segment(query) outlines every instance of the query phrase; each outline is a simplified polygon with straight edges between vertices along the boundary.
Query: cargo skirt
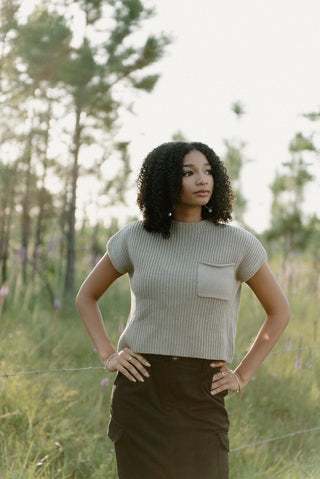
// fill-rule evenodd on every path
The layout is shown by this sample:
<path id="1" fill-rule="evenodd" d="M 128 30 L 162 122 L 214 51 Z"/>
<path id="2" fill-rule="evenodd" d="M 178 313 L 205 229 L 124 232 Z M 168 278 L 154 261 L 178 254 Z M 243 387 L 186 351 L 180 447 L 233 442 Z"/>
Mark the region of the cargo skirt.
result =
<path id="1" fill-rule="evenodd" d="M 111 404 L 111 414 L 108 429 L 108 434 L 115 447 L 119 479 L 228 479 L 228 439 L 229 419 L 224 404 L 225 391 L 214 396 L 210 395 L 210 387 L 213 374 L 219 370 L 211 368 L 209 360 L 193 358 L 181 358 L 157 355 L 142 354 L 152 365 L 148 370 L 151 376 L 143 382 L 131 382 L 119 372 L 112 391 Z"/>

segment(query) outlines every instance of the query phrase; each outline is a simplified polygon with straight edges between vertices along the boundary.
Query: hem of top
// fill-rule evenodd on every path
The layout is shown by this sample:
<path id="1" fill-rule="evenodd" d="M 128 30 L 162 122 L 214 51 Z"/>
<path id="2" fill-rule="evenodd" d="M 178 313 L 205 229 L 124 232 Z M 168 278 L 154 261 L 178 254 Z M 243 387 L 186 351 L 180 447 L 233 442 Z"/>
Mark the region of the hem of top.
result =
<path id="1" fill-rule="evenodd" d="M 188 359 L 198 359 L 212 361 L 223 361 L 227 364 L 231 363 L 233 359 L 230 360 L 226 359 L 220 357 L 220 358 L 216 357 L 216 358 L 204 356 L 186 354 L 170 353 L 166 353 L 146 351 L 139 350 L 139 351 L 134 349 L 134 352 L 138 354 L 145 355 L 143 354 L 150 355 L 154 355 L 168 357 L 174 357 Z"/>

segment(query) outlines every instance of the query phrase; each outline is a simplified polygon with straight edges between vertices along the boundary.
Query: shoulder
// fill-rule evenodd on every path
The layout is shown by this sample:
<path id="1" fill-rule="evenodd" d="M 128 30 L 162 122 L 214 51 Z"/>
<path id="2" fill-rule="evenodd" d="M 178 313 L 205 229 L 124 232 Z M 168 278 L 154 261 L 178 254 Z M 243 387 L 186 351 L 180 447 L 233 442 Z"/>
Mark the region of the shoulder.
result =
<path id="1" fill-rule="evenodd" d="M 118 232 L 113 235 L 111 239 L 113 238 L 122 237 L 129 237 L 143 231 L 142 221 L 137 220 L 129 223 L 118 230 Z"/>
<path id="2" fill-rule="evenodd" d="M 245 229 L 239 226 L 234 225 L 218 224 L 212 224 L 212 228 L 215 234 L 217 234 L 224 239 L 249 241 L 258 241 L 257 237 L 252 233 Z"/>
<path id="3" fill-rule="evenodd" d="M 249 255 L 258 255 L 265 258 L 266 256 L 266 252 L 264 247 L 256 236 L 249 231 L 241 227 L 233 225 L 224 225 L 213 225 L 215 229 L 215 239 L 225 251 L 233 252 L 240 258 L 244 258 Z"/>

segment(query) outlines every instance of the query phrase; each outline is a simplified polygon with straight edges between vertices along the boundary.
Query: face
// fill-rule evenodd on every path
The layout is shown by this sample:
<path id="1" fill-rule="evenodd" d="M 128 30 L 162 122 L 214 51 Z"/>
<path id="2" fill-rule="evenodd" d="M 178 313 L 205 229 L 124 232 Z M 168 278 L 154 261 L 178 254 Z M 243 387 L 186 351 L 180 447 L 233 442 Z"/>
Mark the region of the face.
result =
<path id="1" fill-rule="evenodd" d="M 184 157 L 183 164 L 183 171 L 182 190 L 181 197 L 176 202 L 176 206 L 188 208 L 195 207 L 199 207 L 200 211 L 202 206 L 208 203 L 213 193 L 214 183 L 212 168 L 205 155 L 200 152 L 195 150 L 190 152 Z"/>

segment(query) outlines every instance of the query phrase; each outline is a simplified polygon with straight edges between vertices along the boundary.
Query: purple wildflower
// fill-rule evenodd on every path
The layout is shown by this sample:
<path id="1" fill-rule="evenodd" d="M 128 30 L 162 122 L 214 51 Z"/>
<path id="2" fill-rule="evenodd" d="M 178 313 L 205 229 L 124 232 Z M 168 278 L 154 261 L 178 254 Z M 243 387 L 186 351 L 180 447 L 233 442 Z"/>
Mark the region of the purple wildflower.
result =
<path id="1" fill-rule="evenodd" d="M 61 308 L 61 304 L 60 300 L 56 299 L 54 302 L 54 308 L 55 310 L 59 310 Z"/>
<path id="2" fill-rule="evenodd" d="M 101 384 L 101 386 L 106 388 L 107 386 L 108 388 L 109 383 L 109 379 L 108 377 L 104 377 L 106 378 L 102 379 Z"/>

